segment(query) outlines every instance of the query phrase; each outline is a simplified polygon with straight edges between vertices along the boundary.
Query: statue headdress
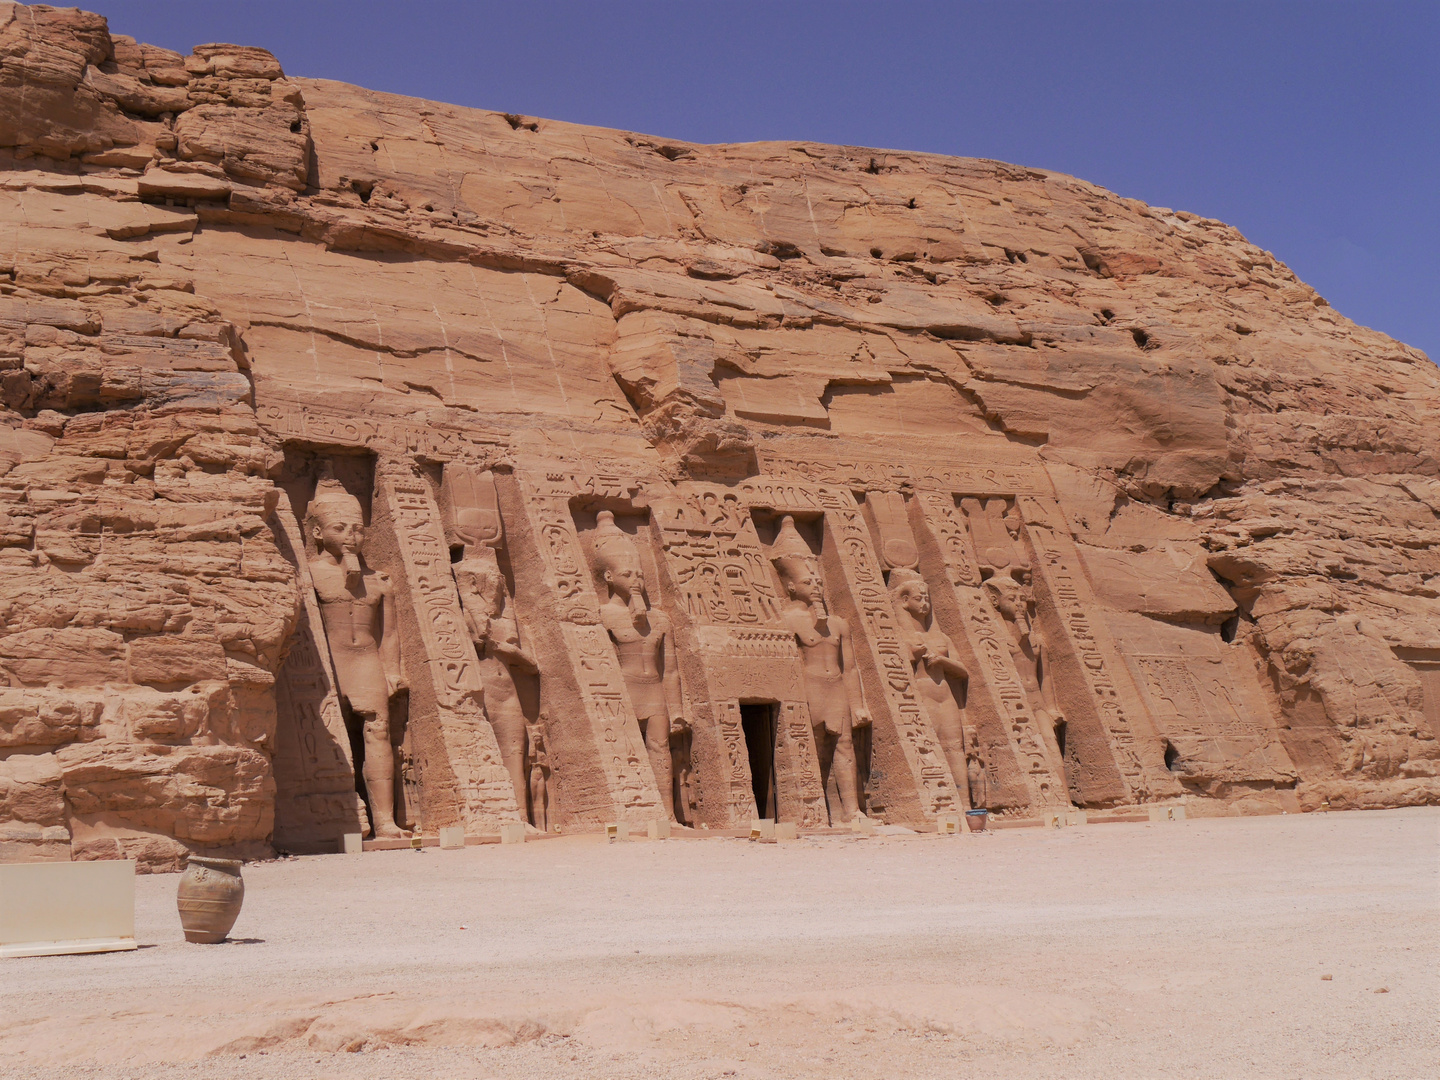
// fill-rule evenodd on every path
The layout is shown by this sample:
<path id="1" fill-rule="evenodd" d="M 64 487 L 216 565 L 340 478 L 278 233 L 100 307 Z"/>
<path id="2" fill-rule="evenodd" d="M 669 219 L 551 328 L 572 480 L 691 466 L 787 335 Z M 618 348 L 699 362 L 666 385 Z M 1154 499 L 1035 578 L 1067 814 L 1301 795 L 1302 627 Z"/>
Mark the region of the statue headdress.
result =
<path id="1" fill-rule="evenodd" d="M 888 582 L 890 591 L 894 595 L 898 595 L 901 590 L 907 586 L 917 584 L 926 585 L 924 578 L 917 570 L 901 567 L 891 571 Z"/>
<path id="2" fill-rule="evenodd" d="M 809 568 L 818 578 L 819 574 L 818 561 L 809 545 L 800 534 L 791 515 L 784 515 L 775 541 L 771 546 L 770 554 L 772 562 L 782 579 L 789 579 L 801 568 Z M 823 617 L 825 611 L 822 599 L 817 596 L 812 605 L 817 617 Z"/>
<path id="3" fill-rule="evenodd" d="M 600 572 L 612 569 L 621 563 L 640 565 L 638 549 L 633 539 L 616 525 L 612 511 L 602 510 L 597 513 L 597 522 L 592 539 L 592 550 Z M 637 592 L 630 597 L 630 610 L 637 615 L 641 614 L 647 609 L 643 595 Z"/>
<path id="4" fill-rule="evenodd" d="M 314 527 L 328 511 L 339 511 L 363 521 L 363 512 L 359 500 L 338 481 L 331 476 L 324 476 L 319 482 L 307 509 L 304 527 L 307 543 L 314 542 Z M 342 560 L 342 565 L 347 575 L 357 574 L 362 571 L 357 555 L 347 551 Z"/>
<path id="5" fill-rule="evenodd" d="M 784 515 L 775 541 L 771 548 L 771 559 L 778 564 L 781 560 L 794 558 L 814 561 L 814 553 L 800 534 L 791 515 Z"/>

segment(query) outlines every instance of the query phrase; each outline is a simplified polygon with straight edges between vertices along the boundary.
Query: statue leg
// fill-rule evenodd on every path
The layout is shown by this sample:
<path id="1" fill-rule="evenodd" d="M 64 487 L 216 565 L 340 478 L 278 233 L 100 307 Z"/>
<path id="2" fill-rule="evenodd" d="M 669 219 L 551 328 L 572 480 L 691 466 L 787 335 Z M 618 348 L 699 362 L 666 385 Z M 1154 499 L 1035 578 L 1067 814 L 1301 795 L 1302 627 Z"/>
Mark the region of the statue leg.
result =
<path id="1" fill-rule="evenodd" d="M 843 823 L 853 821 L 859 812 L 857 789 L 857 766 L 854 745 L 851 731 L 846 728 L 836 737 L 832 765 L 841 804 Z"/>
<path id="2" fill-rule="evenodd" d="M 531 769 L 530 790 L 532 824 L 542 832 L 548 832 L 548 828 L 546 800 L 546 790 L 543 770 L 538 764 Z"/>
<path id="3" fill-rule="evenodd" d="M 498 744 L 502 760 L 511 777 L 516 803 L 523 819 L 526 815 L 527 797 L 526 752 L 526 721 L 519 703 L 514 697 L 493 700 L 487 695 L 487 713 Z"/>
<path id="4" fill-rule="evenodd" d="M 372 713 L 361 713 L 365 756 L 362 772 L 371 813 L 373 833 L 376 838 L 403 836 L 394 819 L 395 753 L 390 739 L 389 718 Z"/>
<path id="5" fill-rule="evenodd" d="M 829 792 L 830 780 L 836 747 L 836 738 L 829 733 L 823 724 L 813 725 L 812 730 L 819 768 L 821 789 L 825 796 L 828 816 L 830 799 Z"/>
<path id="6" fill-rule="evenodd" d="M 673 768 L 669 734 L 670 722 L 668 716 L 662 713 L 643 720 L 647 751 L 665 812 L 669 818 L 674 819 Z"/>

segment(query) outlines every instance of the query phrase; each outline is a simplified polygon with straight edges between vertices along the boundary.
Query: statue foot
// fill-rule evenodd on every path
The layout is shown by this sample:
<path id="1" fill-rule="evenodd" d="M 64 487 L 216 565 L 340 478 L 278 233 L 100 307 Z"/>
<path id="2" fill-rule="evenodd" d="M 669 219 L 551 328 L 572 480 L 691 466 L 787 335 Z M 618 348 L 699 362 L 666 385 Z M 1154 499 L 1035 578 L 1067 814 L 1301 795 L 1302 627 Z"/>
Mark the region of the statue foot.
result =
<path id="1" fill-rule="evenodd" d="M 374 829 L 374 836 L 378 839 L 403 839 L 408 835 L 392 822 L 376 825 Z"/>

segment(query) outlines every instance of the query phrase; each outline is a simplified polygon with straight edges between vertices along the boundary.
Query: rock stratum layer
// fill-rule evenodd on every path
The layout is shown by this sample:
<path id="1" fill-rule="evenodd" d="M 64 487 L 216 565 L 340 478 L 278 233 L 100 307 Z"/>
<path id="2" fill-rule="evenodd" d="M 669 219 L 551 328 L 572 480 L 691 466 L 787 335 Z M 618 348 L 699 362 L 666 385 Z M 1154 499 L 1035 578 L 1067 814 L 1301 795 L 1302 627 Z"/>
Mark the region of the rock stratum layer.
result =
<path id="1" fill-rule="evenodd" d="M 103 17 L 72 10 L 0 6 L 0 859 L 133 857 L 165 869 L 193 851 L 240 855 L 327 850 L 374 817 L 385 722 L 395 751 L 394 814 L 403 827 L 495 833 L 507 821 L 570 829 L 662 819 L 719 830 L 766 816 L 818 827 L 852 812 L 923 828 L 978 804 L 1007 817 L 1182 802 L 1191 814 L 1395 806 L 1440 798 L 1440 423 L 1440 372 L 1421 352 L 1344 319 L 1279 261 L 1221 222 L 1148 206 L 1060 174 L 985 161 L 799 143 L 706 146 L 433 103 L 288 76 L 264 49 L 215 44 L 183 56 L 110 33 Z M 358 684 L 364 614 L 404 670 L 372 692 Z M 359 551 L 316 539 L 320 490 L 367 524 Z"/>

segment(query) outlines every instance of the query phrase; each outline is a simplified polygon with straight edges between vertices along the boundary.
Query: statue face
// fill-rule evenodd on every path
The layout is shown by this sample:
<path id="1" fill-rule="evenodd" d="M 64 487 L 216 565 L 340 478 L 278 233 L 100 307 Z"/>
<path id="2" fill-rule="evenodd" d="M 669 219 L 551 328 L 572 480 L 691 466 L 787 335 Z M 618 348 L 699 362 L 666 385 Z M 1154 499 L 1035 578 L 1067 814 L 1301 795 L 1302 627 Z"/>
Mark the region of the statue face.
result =
<path id="1" fill-rule="evenodd" d="M 626 561 L 607 568 L 604 573 L 604 579 L 613 591 L 628 603 L 632 597 L 643 594 L 645 583 L 643 573 L 638 564 Z"/>
<path id="2" fill-rule="evenodd" d="M 800 564 L 800 569 L 796 570 L 787 581 L 787 590 L 790 597 L 810 605 L 823 602 L 823 583 L 818 570 L 807 561 Z"/>
<path id="3" fill-rule="evenodd" d="M 337 507 L 319 509 L 313 529 L 313 539 L 332 555 L 338 559 L 346 555 L 358 554 L 364 536 L 364 526 L 360 518 Z"/>
<path id="4" fill-rule="evenodd" d="M 902 608 L 922 620 L 929 617 L 931 610 L 931 604 L 928 592 L 928 586 L 923 583 L 915 583 L 904 586 L 900 592 Z"/>

